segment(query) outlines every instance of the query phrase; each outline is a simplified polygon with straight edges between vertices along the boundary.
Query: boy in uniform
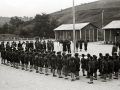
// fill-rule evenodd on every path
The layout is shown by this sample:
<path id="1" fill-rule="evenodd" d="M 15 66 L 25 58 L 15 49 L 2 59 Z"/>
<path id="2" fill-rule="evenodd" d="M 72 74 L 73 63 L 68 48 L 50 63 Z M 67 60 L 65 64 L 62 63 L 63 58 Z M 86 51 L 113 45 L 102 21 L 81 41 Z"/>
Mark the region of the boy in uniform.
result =
<path id="1" fill-rule="evenodd" d="M 99 75 L 100 77 L 102 74 L 102 65 L 103 57 L 102 53 L 99 53 L 98 63 Z"/>
<path id="2" fill-rule="evenodd" d="M 9 50 L 10 48 L 6 50 L 6 54 L 7 62 L 7 67 L 9 64 L 9 60 L 10 62 L 9 55 Z"/>
<path id="3" fill-rule="evenodd" d="M 32 72 L 33 64 L 33 55 L 31 51 L 30 50 L 28 57 L 28 59 L 30 63 L 30 72 Z"/>
<path id="4" fill-rule="evenodd" d="M 104 59 L 102 63 L 102 71 L 104 79 L 103 81 L 102 79 L 102 82 L 106 82 L 106 78 L 108 73 L 107 74 L 108 70 L 108 63 L 105 55 L 104 58 Z"/>
<path id="5" fill-rule="evenodd" d="M 14 49 L 12 47 L 11 56 L 11 67 L 14 67 Z"/>
<path id="6" fill-rule="evenodd" d="M 75 60 L 74 56 L 73 58 L 72 56 L 69 62 L 69 64 L 71 75 L 71 81 L 75 81 L 74 77 L 75 78 L 76 67 Z"/>
<path id="7" fill-rule="evenodd" d="M 91 58 L 90 54 L 87 54 L 86 65 L 87 77 L 88 78 L 90 78 L 89 72 L 89 68 L 88 64 L 91 59 Z"/>
<path id="8" fill-rule="evenodd" d="M 36 69 L 36 73 L 39 73 L 38 69 L 39 65 L 39 61 L 38 52 L 36 52 L 35 55 L 35 63 Z"/>
<path id="9" fill-rule="evenodd" d="M 94 67 L 94 78 L 95 76 L 94 80 L 97 80 L 97 73 L 98 65 L 97 56 L 95 55 L 93 55 Z"/>
<path id="10" fill-rule="evenodd" d="M 19 58 L 18 51 L 17 49 L 15 52 L 15 57 L 16 69 L 18 69 Z"/>
<path id="11" fill-rule="evenodd" d="M 78 57 L 78 53 L 75 53 L 75 58 L 76 70 L 76 80 L 79 80 L 79 76 L 80 66 L 80 58 Z"/>
<path id="12" fill-rule="evenodd" d="M 114 70 L 114 66 L 113 57 L 111 56 L 109 56 L 108 67 L 109 80 L 112 80 L 112 74 Z"/>
<path id="13" fill-rule="evenodd" d="M 71 60 L 71 54 L 67 54 L 67 57 L 69 64 Z M 69 74 L 71 73 L 70 70 L 70 65 L 68 68 L 68 76 L 72 76 Z"/>
<path id="14" fill-rule="evenodd" d="M 67 78 L 68 74 L 69 62 L 67 58 L 67 55 L 64 55 L 64 57 L 62 61 L 63 68 L 64 76 L 65 74 L 65 79 L 69 79 Z"/>
<path id="15" fill-rule="evenodd" d="M 26 51 L 25 54 L 24 60 L 26 71 L 28 70 L 28 62 L 29 64 L 28 57 L 28 51 Z"/>
<path id="16" fill-rule="evenodd" d="M 25 57 L 24 59 L 25 55 L 23 50 L 20 56 L 21 63 L 22 65 L 21 64 L 22 70 L 24 70 L 24 61 Z"/>
<path id="17" fill-rule="evenodd" d="M 114 63 L 114 67 L 115 77 L 114 79 L 118 79 L 119 66 L 119 59 L 117 55 L 115 55 Z"/>
<path id="18" fill-rule="evenodd" d="M 82 54 L 81 63 L 83 65 L 81 65 L 83 76 L 87 76 L 85 75 L 86 63 L 86 59 L 83 57 L 86 55 Z"/>
<path id="19" fill-rule="evenodd" d="M 92 84 L 93 84 L 93 75 L 95 67 L 95 62 L 94 64 L 93 58 L 94 57 L 90 56 L 88 64 L 88 69 L 90 77 L 90 82 L 87 83 Z"/>
<path id="20" fill-rule="evenodd" d="M 55 72 L 56 68 L 56 64 L 57 62 L 55 52 L 53 52 L 51 60 L 52 64 L 52 69 L 53 77 L 56 77 Z"/>
<path id="21" fill-rule="evenodd" d="M 57 61 L 57 69 L 59 77 L 60 78 L 62 78 L 61 73 L 62 67 L 62 63 L 61 52 L 58 52 Z"/>
<path id="22" fill-rule="evenodd" d="M 5 54 L 4 56 L 5 48 L 2 48 L 1 53 L 1 64 L 4 64 L 4 60 Z"/>
<path id="23" fill-rule="evenodd" d="M 39 62 L 40 70 L 40 74 L 43 74 L 44 60 L 44 54 L 43 51 L 40 57 L 39 55 Z"/>
<path id="24" fill-rule="evenodd" d="M 12 58 L 13 62 L 13 66 L 15 69 L 15 64 L 16 60 L 15 57 L 16 59 L 15 54 L 16 49 L 14 47 L 13 49 Z"/>
<path id="25" fill-rule="evenodd" d="M 45 75 L 49 75 L 48 72 L 48 58 L 47 51 L 44 55 L 44 59 L 45 71 Z"/>

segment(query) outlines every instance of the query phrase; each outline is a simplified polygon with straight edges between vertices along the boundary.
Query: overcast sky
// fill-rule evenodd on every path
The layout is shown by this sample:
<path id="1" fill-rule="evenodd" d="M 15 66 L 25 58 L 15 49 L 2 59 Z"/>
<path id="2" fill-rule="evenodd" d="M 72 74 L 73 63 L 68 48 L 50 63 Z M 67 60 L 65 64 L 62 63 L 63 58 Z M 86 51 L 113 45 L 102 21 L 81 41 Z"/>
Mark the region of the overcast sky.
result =
<path id="1" fill-rule="evenodd" d="M 4 0 L 0 0 L 0 16 L 10 17 L 15 16 L 23 16 L 34 17 L 36 14 L 47 13 L 47 14 L 55 12 L 60 10 L 63 9 L 67 8 L 72 7 L 72 4 L 73 0 Z M 96 1 L 98 0 L 74 0 L 75 1 L 75 5 L 80 5 L 82 3 L 86 3 Z"/>

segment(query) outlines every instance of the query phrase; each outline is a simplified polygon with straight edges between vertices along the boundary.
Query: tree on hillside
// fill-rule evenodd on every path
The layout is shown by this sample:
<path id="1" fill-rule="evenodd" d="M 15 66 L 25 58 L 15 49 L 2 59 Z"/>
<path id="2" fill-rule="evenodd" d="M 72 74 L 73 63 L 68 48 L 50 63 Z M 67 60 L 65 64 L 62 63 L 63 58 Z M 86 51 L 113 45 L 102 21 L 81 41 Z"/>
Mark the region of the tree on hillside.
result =
<path id="1" fill-rule="evenodd" d="M 13 34 L 14 32 L 18 32 L 18 28 L 21 26 L 24 26 L 24 21 L 22 21 L 19 17 L 15 16 L 16 17 L 11 17 L 10 21 L 9 32 L 9 33 Z"/>
<path id="2" fill-rule="evenodd" d="M 33 37 L 34 37 L 33 26 L 34 25 L 31 24 L 27 25 L 23 27 L 19 28 L 19 32 L 20 30 L 19 36 L 24 37 L 28 37 L 26 38 Z"/>
<path id="3" fill-rule="evenodd" d="M 36 36 L 49 38 L 49 37 L 53 38 L 54 36 L 54 28 L 58 27 L 58 23 L 56 19 L 52 19 L 48 14 L 42 13 L 44 14 L 37 14 L 34 19 L 27 21 L 22 21 L 21 18 L 17 17 L 12 17 L 10 20 L 9 24 L 4 24 L 2 28 L 2 31 L 0 32 L 4 33 L 8 33 L 18 35 L 22 37 L 34 37 Z"/>
<path id="4" fill-rule="evenodd" d="M 54 35 L 53 28 L 57 27 L 58 26 L 57 23 L 58 25 L 57 21 L 52 19 L 53 20 L 50 20 L 50 16 L 47 14 L 44 13 L 40 15 L 38 14 L 36 15 L 34 19 L 34 32 L 35 36 L 45 37 L 49 38 L 47 37 L 53 37 Z"/>
<path id="5" fill-rule="evenodd" d="M 2 33 L 3 34 L 8 33 L 9 27 L 10 26 L 6 23 L 5 23 L 2 28 L 1 34 Z"/>
<path id="6" fill-rule="evenodd" d="M 50 31 L 52 33 L 50 37 L 54 38 L 55 35 L 53 30 L 59 26 L 60 25 L 57 20 L 52 18 L 50 24 L 50 28 L 48 32 L 48 35 Z"/>
<path id="7" fill-rule="evenodd" d="M 2 27 L 0 27 L 0 34 L 2 34 Z"/>

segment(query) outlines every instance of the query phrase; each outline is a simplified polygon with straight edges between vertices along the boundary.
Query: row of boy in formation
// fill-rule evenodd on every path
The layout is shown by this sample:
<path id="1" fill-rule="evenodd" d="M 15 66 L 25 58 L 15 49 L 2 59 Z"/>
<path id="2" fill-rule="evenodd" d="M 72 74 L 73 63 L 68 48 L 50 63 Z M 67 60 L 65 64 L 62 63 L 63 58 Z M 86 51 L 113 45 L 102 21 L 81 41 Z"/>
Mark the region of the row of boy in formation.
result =
<path id="1" fill-rule="evenodd" d="M 99 69 L 100 74 L 103 78 L 102 82 L 106 82 L 107 75 L 111 81 L 113 73 L 115 73 L 115 79 L 118 79 L 118 75 L 120 67 L 120 55 L 119 57 L 116 53 L 111 56 L 108 54 L 107 53 L 104 57 L 101 52 L 98 59 L 96 55 L 91 56 L 90 54 L 87 54 L 87 58 L 86 59 L 84 54 L 80 55 L 82 56 L 80 61 L 80 59 L 78 53 L 75 53 L 75 57 L 72 57 L 71 54 L 67 54 L 63 53 L 61 55 L 61 52 L 57 52 L 57 56 L 55 51 L 51 51 L 39 50 L 34 49 L 28 50 L 27 48 L 24 52 L 22 48 L 17 50 L 15 48 L 13 49 L 2 48 L 1 53 L 1 60 L 2 64 L 9 65 L 12 67 L 14 67 L 17 69 L 21 67 L 23 71 L 24 69 L 27 70 L 28 70 L 28 67 L 31 73 L 34 68 L 36 71 L 36 73 L 38 73 L 42 74 L 43 72 L 43 68 L 45 68 L 45 75 L 50 75 L 48 74 L 49 68 L 52 73 L 54 78 L 56 75 L 56 69 L 59 77 L 60 78 L 62 78 L 62 75 L 64 75 L 66 80 L 67 79 L 68 79 L 67 75 L 71 75 L 71 81 L 77 80 L 79 79 L 79 75 L 80 67 L 81 65 L 83 76 L 86 76 L 85 74 L 85 70 L 87 72 L 87 78 L 90 78 L 90 82 L 87 83 L 92 84 L 93 82 L 93 80 L 97 80 L 97 72 Z M 93 77 L 94 74 L 94 79 Z M 63 71 L 63 74 L 62 73 Z"/>
<path id="2" fill-rule="evenodd" d="M 59 50 L 64 52 L 68 51 L 68 53 L 71 53 L 71 43 L 73 43 L 69 40 L 57 40 L 58 43 L 62 44 L 63 50 Z M 81 52 L 82 51 L 83 45 L 84 42 L 84 50 L 87 51 L 88 42 L 86 41 L 81 40 L 77 40 L 76 43 L 75 48 L 76 46 L 76 49 L 77 53 L 79 48 Z"/>
<path id="3" fill-rule="evenodd" d="M 48 40 L 47 42 L 44 40 L 39 40 L 41 41 L 37 40 L 35 42 L 31 41 L 30 42 L 28 41 L 24 42 L 24 40 L 21 44 L 20 40 L 18 44 L 14 41 L 10 43 L 9 40 L 5 45 L 4 41 L 1 42 L 0 47 L 1 48 L 8 48 L 6 49 L 10 48 L 14 48 L 18 49 L 23 48 L 25 52 L 25 49 L 35 49 L 39 50 L 37 49 L 44 50 L 42 49 L 52 51 L 54 50 L 54 42 L 52 40 Z"/>

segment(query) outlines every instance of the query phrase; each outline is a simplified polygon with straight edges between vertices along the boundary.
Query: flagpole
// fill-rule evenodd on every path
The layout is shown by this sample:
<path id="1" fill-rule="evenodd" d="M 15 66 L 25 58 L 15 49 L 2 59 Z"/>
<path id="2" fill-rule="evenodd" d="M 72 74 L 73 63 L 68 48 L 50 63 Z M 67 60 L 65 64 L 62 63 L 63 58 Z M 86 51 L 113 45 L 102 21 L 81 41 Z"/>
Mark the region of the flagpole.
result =
<path id="1" fill-rule="evenodd" d="M 75 48 L 76 44 L 75 37 L 75 11 L 74 0 L 73 1 L 73 41 L 74 45 L 73 43 L 74 49 L 74 54 L 75 52 Z"/>

